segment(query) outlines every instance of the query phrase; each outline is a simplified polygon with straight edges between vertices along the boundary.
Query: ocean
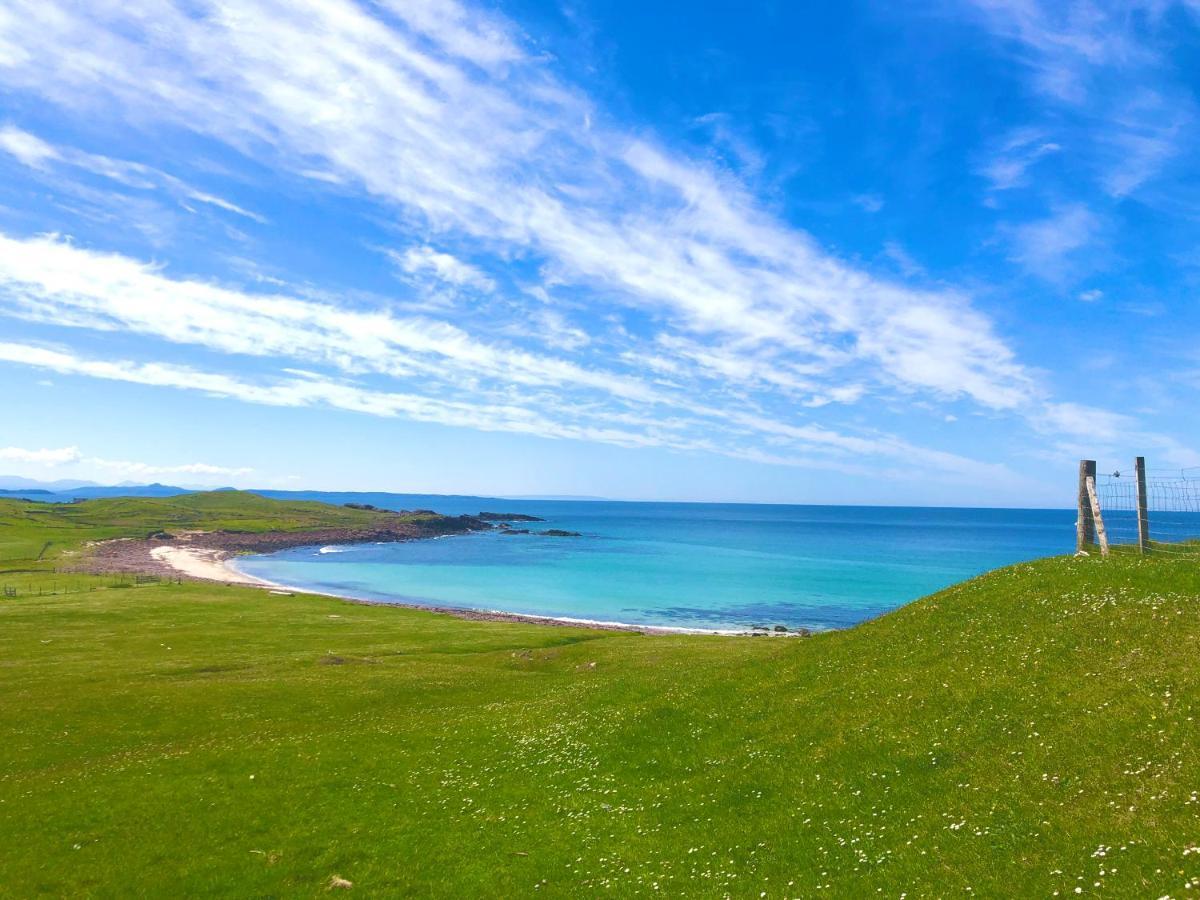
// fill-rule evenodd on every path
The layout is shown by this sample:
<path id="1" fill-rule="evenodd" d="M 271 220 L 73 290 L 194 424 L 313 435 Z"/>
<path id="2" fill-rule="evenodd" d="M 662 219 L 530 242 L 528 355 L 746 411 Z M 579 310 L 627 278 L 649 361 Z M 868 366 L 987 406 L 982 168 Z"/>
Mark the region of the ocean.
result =
<path id="1" fill-rule="evenodd" d="M 717 630 L 780 626 L 818 630 L 852 626 L 929 593 L 999 566 L 1074 550 L 1074 510 L 1040 510 L 509 500 L 423 495 L 261 491 L 270 496 L 331 502 L 363 502 L 390 509 L 430 508 L 448 515 L 489 511 L 537 515 L 546 521 L 518 527 L 580 531 L 582 538 L 482 533 L 403 543 L 300 548 L 238 559 L 237 567 L 250 575 L 306 589 L 377 601 L 494 611 L 636 625 Z"/>

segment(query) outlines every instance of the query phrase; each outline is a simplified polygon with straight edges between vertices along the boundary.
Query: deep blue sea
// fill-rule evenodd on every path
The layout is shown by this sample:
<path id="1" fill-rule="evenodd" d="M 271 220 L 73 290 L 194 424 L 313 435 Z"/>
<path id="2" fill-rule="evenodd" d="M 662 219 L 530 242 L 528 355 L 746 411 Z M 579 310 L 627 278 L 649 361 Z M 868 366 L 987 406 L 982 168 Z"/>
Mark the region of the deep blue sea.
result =
<path id="1" fill-rule="evenodd" d="M 404 543 L 302 548 L 240 559 L 237 566 L 246 573 L 289 585 L 365 599 L 623 623 L 706 629 L 743 629 L 757 625 L 826 629 L 853 625 L 955 582 L 1010 563 L 1073 550 L 1075 511 L 559 501 L 522 501 L 423 495 L 262 492 L 272 496 L 340 502 L 364 502 L 391 509 L 431 508 L 443 513 L 514 512 L 540 516 L 547 521 L 520 527 L 582 531 L 582 538 L 484 533 Z"/>

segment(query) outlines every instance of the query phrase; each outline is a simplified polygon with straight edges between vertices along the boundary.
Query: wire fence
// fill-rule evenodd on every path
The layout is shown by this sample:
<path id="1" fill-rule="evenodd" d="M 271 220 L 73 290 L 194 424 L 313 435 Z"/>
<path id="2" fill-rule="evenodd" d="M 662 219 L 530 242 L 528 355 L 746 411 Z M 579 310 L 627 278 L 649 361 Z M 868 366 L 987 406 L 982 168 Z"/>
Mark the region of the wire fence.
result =
<path id="1" fill-rule="evenodd" d="M 51 596 L 86 593 L 98 590 L 181 584 L 183 580 L 181 576 L 151 574 L 132 572 L 110 572 L 94 574 L 86 574 L 64 570 L 0 570 L 0 600 L 38 596 Z"/>
<path id="2" fill-rule="evenodd" d="M 1141 479 L 1136 466 L 1128 469 L 1096 475 L 1095 484 L 1103 526 L 1109 544 L 1143 546 L 1147 551 L 1196 554 L 1200 551 L 1200 468 L 1177 470 L 1159 470 L 1143 469 Z M 1144 541 L 1139 524 L 1140 498 L 1144 493 Z M 1139 481 L 1144 482 L 1144 490 L 1139 490 Z"/>

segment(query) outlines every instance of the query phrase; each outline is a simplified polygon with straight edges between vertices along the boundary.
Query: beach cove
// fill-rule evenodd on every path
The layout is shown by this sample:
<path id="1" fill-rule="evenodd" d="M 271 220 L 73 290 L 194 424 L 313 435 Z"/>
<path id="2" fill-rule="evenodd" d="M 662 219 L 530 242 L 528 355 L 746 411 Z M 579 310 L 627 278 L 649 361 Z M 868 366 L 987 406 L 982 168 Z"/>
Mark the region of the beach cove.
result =
<path id="1" fill-rule="evenodd" d="M 1069 550 L 1071 512 L 1055 510 L 1011 510 L 506 500 L 381 494 L 347 495 L 314 493 L 279 497 L 358 502 L 399 509 L 428 503 L 447 515 L 477 514 L 484 503 L 543 520 L 532 529 L 580 532 L 580 537 L 557 537 L 490 530 L 434 540 L 289 547 L 274 553 L 236 557 L 232 567 L 236 575 L 310 591 L 376 602 L 614 626 L 742 633 L 756 627 L 815 630 L 848 627 L 941 588 L 998 567 Z"/>

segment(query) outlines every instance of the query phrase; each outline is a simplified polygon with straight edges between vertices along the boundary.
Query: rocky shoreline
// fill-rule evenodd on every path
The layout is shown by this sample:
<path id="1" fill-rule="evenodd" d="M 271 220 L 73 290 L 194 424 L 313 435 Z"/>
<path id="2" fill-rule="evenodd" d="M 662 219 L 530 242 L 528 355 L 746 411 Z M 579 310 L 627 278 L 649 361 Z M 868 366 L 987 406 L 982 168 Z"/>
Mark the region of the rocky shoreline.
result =
<path id="1" fill-rule="evenodd" d="M 489 530 L 494 526 L 474 516 L 443 516 L 414 522 L 385 523 L 372 528 L 325 528 L 297 531 L 246 532 L 234 531 L 207 531 L 159 532 L 143 539 L 119 539 L 93 544 L 76 568 L 80 571 L 94 573 L 177 574 L 172 567 L 150 555 L 155 548 L 180 545 L 207 550 L 220 551 L 225 557 L 253 553 L 268 553 L 304 546 L 406 541 Z"/>
<path id="2" fill-rule="evenodd" d="M 494 530 L 507 535 L 537 535 L 553 537 L 580 537 L 580 532 L 551 529 L 539 531 L 513 527 L 511 523 L 542 522 L 541 518 L 522 514 L 482 512 L 477 515 L 443 516 L 428 510 L 398 512 L 396 516 L 420 514 L 428 517 L 414 521 L 387 522 L 368 528 L 324 528 L 296 531 L 247 532 L 239 531 L 203 531 L 159 532 L 142 539 L 118 539 L 95 544 L 75 568 L 79 571 L 100 574 L 120 573 L 161 574 L 174 573 L 170 566 L 150 555 L 155 548 L 184 544 L 197 549 L 220 551 L 226 556 L 251 553 L 270 553 L 302 546 L 406 541 Z M 376 509 L 367 505 L 347 504 L 351 509 Z"/>

